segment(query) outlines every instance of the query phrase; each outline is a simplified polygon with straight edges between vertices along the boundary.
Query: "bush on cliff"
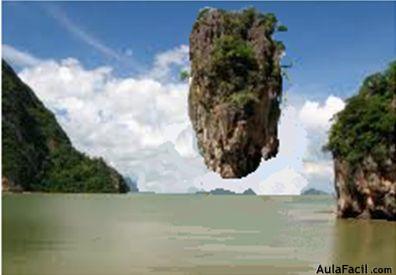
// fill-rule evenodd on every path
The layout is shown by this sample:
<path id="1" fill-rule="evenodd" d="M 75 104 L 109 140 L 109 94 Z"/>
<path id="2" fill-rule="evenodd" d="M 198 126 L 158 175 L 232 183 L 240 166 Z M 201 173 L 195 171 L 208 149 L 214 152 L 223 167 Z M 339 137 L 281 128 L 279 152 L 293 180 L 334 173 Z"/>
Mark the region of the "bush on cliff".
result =
<path id="1" fill-rule="evenodd" d="M 327 147 L 335 156 L 347 161 L 352 168 L 355 168 L 366 156 L 370 155 L 376 163 L 380 164 L 393 157 L 394 151 L 390 148 L 395 146 L 396 134 L 396 62 L 391 63 L 386 71 L 382 73 L 377 73 L 366 78 L 362 85 L 358 94 L 348 99 L 345 109 L 336 115 L 334 123 L 330 131 L 329 141 Z"/>

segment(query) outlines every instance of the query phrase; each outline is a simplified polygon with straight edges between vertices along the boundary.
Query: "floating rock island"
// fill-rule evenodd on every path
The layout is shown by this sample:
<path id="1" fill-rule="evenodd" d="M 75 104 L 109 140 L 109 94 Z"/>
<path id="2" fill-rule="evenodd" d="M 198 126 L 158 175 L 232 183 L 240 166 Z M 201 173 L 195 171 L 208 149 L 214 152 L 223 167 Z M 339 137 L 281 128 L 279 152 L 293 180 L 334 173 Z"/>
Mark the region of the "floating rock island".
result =
<path id="1" fill-rule="evenodd" d="M 198 142 L 198 146 L 208 168 L 218 173 L 224 178 L 241 178 L 256 170 L 260 163 L 262 158 L 266 160 L 277 155 L 279 143 L 277 132 L 277 128 L 280 115 L 280 105 L 282 90 L 282 80 L 280 59 L 284 51 L 284 46 L 281 42 L 273 40 L 272 36 L 275 31 L 285 31 L 286 27 L 278 24 L 276 17 L 272 14 L 262 14 L 252 8 L 237 12 L 227 12 L 222 10 L 207 8 L 200 12 L 193 28 L 190 39 L 191 82 L 188 101 L 189 105 L 189 114 Z"/>
<path id="2" fill-rule="evenodd" d="M 385 72 L 372 75 L 366 78 L 357 95 L 348 99 L 345 109 L 336 115 L 336 120 L 331 129 L 328 146 L 334 158 L 335 182 L 338 204 L 338 216 L 346 218 L 350 217 L 369 218 L 396 220 L 396 62 L 392 62 Z"/>

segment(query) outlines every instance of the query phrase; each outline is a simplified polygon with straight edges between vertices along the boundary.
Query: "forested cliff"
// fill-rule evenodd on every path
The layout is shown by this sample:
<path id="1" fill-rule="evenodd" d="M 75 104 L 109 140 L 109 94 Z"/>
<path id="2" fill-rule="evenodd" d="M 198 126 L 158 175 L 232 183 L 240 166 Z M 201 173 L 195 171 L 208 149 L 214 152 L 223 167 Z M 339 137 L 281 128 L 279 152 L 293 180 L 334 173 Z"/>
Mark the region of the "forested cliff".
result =
<path id="1" fill-rule="evenodd" d="M 21 81 L 13 70 L 6 62 L 2 60 L 2 180 L 3 190 L 14 191 L 68 192 L 103 192 L 120 193 L 127 192 L 129 188 L 121 175 L 114 169 L 106 164 L 102 158 L 90 158 L 76 150 L 72 145 L 68 137 L 58 123 L 53 113 L 48 110 L 29 87 Z"/>
<path id="2" fill-rule="evenodd" d="M 354 217 L 379 218 L 396 220 L 396 62 L 394 62 L 382 73 L 377 73 L 366 78 L 361 87 L 358 94 L 348 99 L 345 109 L 336 115 L 335 122 L 330 131 L 328 147 L 334 156 L 335 184 L 338 201 L 338 215 L 342 217 Z"/>

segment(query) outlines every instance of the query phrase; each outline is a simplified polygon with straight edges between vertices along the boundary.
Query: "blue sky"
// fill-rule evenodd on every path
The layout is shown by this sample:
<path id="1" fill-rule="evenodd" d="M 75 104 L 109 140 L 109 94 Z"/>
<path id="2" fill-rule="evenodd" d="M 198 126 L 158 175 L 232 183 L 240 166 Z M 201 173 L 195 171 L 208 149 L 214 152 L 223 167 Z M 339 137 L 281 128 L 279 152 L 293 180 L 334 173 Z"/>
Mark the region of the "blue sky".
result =
<path id="1" fill-rule="evenodd" d="M 89 68 L 110 63 L 119 74 L 126 75 L 149 69 L 154 54 L 183 44 L 187 44 L 190 30 L 199 9 L 206 6 L 228 9 L 239 9 L 249 6 L 253 6 L 264 12 L 274 12 L 282 23 L 288 26 L 289 31 L 278 36 L 287 46 L 288 59 L 293 59 L 295 66 L 290 72 L 292 84 L 304 87 L 303 96 L 314 99 L 322 97 L 329 93 L 341 96 L 348 95 L 354 91 L 364 75 L 381 69 L 396 56 L 395 2 L 198 2 L 76 2 L 62 3 L 40 2 L 3 2 L 3 42 L 42 58 L 50 58 L 57 59 L 69 57 L 75 57 Z M 123 62 L 101 52 L 94 48 L 64 26 L 59 18 L 60 13 L 82 30 L 122 57 Z"/>
<path id="2" fill-rule="evenodd" d="M 260 194 L 299 194 L 303 188 L 311 187 L 333 192 L 333 166 L 330 154 L 322 152 L 334 114 L 344 108 L 346 98 L 356 92 L 365 76 L 383 69 L 396 57 L 396 2 L 59 2 L 3 2 L 3 55 L 17 70 L 20 76 L 35 92 L 48 108 L 54 112 L 59 122 L 78 149 L 92 156 L 101 156 L 124 175 L 137 179 L 140 190 L 162 192 L 193 192 L 201 189 L 208 190 L 219 187 L 241 192 L 249 188 Z M 253 6 L 263 12 L 274 12 L 281 23 L 288 26 L 288 32 L 276 34 L 276 38 L 284 42 L 287 54 L 283 62 L 288 63 L 292 60 L 294 65 L 288 72 L 291 82 L 286 82 L 279 129 L 280 149 L 276 158 L 263 162 L 257 171 L 242 179 L 225 180 L 206 169 L 196 147 L 196 142 L 187 113 L 188 83 L 179 81 L 176 73 L 188 66 L 188 40 L 192 25 L 200 9 L 207 6 L 232 10 Z"/>

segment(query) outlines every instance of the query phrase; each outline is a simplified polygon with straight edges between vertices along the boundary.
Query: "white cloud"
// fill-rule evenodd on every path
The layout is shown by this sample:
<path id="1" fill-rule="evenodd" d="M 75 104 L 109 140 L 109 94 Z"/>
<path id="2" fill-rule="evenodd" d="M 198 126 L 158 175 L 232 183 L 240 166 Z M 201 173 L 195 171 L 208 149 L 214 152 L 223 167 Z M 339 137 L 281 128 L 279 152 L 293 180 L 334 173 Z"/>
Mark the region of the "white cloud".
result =
<path id="1" fill-rule="evenodd" d="M 206 171 L 200 161 L 193 167 L 187 167 L 188 163 L 194 162 L 198 155 L 195 149 L 192 131 L 187 114 L 187 100 L 188 84 L 177 82 L 162 83 L 146 76 L 141 76 L 137 78 L 119 78 L 114 75 L 110 67 L 101 67 L 91 70 L 85 69 L 78 60 L 69 58 L 58 62 L 53 60 L 38 63 L 33 67 L 25 67 L 19 74 L 23 81 L 30 85 L 45 105 L 55 112 L 59 121 L 77 148 L 91 155 L 103 157 L 125 174 L 137 176 L 142 190 L 151 190 L 167 192 L 185 192 L 189 186 L 188 180 Z M 164 66 L 171 63 L 167 62 L 159 62 Z"/>
<path id="2" fill-rule="evenodd" d="M 25 67 L 26 66 L 33 66 L 37 65 L 43 61 L 33 56 L 28 53 L 17 50 L 11 46 L 7 45 L 3 45 L 2 48 L 2 55 L 4 59 L 15 66 Z"/>
<path id="3" fill-rule="evenodd" d="M 325 133 L 331 123 L 327 121 L 343 106 L 342 99 L 329 97 L 323 106 L 318 102 L 306 102 L 301 109 L 289 104 L 283 108 L 279 126 L 280 150 L 277 157 L 262 163 L 255 172 L 242 179 L 226 180 L 207 170 L 196 148 L 196 142 L 187 113 L 188 84 L 172 79 L 172 69 L 188 66 L 188 47 L 183 45 L 155 56 L 153 69 L 147 75 L 123 78 L 115 76 L 111 67 L 100 67 L 90 70 L 86 69 L 75 59 L 39 61 L 23 69 L 19 74 L 22 79 L 33 88 L 45 105 L 55 112 L 59 121 L 77 148 L 93 156 L 102 156 L 124 174 L 137 178 L 140 189 L 144 191 L 169 192 L 186 192 L 190 190 L 209 190 L 219 187 L 241 192 L 249 188 L 260 194 L 298 194 L 307 184 L 307 180 L 321 180 L 330 186 L 326 180 L 332 176 L 332 167 L 327 155 L 311 150 L 325 142 Z M 311 119 L 312 112 L 321 119 Z M 327 125 L 319 127 L 320 122 Z M 154 77 L 155 71 L 159 75 Z"/>
<path id="4" fill-rule="evenodd" d="M 331 177 L 333 172 L 332 163 L 331 161 L 328 161 L 324 162 L 318 162 L 320 163 L 314 162 L 305 162 L 304 165 L 304 171 L 306 175 L 312 175 L 326 177 Z"/>
<path id="5" fill-rule="evenodd" d="M 328 129 L 332 121 L 330 121 L 334 114 L 342 110 L 345 105 L 344 101 L 337 97 L 329 96 L 322 107 L 318 102 L 307 101 L 302 108 L 299 114 L 301 120 L 307 128 L 311 128 L 314 129 L 318 127 Z"/>
<path id="6" fill-rule="evenodd" d="M 345 105 L 344 101 L 340 98 L 330 95 L 322 105 L 318 102 L 310 101 L 305 102 L 299 113 L 299 117 L 304 126 L 307 130 L 309 137 L 309 142 L 303 158 L 304 164 L 304 172 L 303 174 L 309 182 L 309 188 L 313 187 L 319 189 L 329 192 L 333 192 L 333 181 L 334 179 L 333 164 L 330 153 L 322 150 L 327 141 L 328 131 L 333 121 L 332 120 L 335 114 L 343 109 Z"/>
<path id="7" fill-rule="evenodd" d="M 143 191 L 168 192 L 173 193 L 183 193 L 188 192 L 189 188 L 193 186 L 193 179 L 200 175 L 205 173 L 206 169 L 201 158 L 185 157 L 176 150 L 174 144 L 171 142 L 167 142 L 151 149 L 146 148 L 136 151 L 128 157 L 128 167 L 137 177 L 139 188 Z"/>
<path id="8" fill-rule="evenodd" d="M 153 68 L 149 74 L 150 77 L 161 80 L 168 80 L 172 72 L 172 68 L 184 69 L 188 68 L 189 60 L 188 55 L 189 51 L 189 47 L 186 45 L 181 45 L 170 50 L 163 52 L 159 54 L 155 57 L 154 62 Z M 176 76 L 178 73 L 176 70 Z"/>
<path id="9" fill-rule="evenodd" d="M 47 106 L 54 110 L 67 110 L 67 115 L 60 118 L 61 122 L 71 136 L 77 136 L 75 143 L 87 142 L 91 138 L 107 144 L 127 142 L 129 148 L 138 148 L 142 146 L 157 146 L 169 140 L 176 140 L 178 131 L 183 130 L 188 126 L 188 119 L 185 112 L 187 101 L 186 94 L 187 84 L 162 84 L 152 79 L 117 78 L 112 75 L 110 68 L 102 67 L 92 70 L 85 70 L 77 60 L 67 59 L 58 63 L 53 61 L 43 63 L 33 68 L 27 68 L 21 71 L 20 77 L 32 87 Z M 110 140 L 106 134 L 103 138 L 98 135 L 102 130 L 104 135 L 107 131 L 111 135 L 125 135 L 132 143 L 122 140 Z M 176 131 L 168 131 L 171 127 Z"/>
<path id="10" fill-rule="evenodd" d="M 195 135 L 191 126 L 189 126 L 181 132 L 180 133 L 177 137 L 176 141 L 175 142 L 175 149 L 179 152 L 181 156 L 186 157 L 198 157 L 198 153 L 197 142 L 195 136 Z"/>
<path id="11" fill-rule="evenodd" d="M 260 193 L 270 195 L 299 195 L 301 191 L 308 183 L 306 179 L 300 174 L 293 169 L 287 167 L 283 169 L 276 172 L 272 174 L 265 180 L 264 180 L 260 186 Z"/>

